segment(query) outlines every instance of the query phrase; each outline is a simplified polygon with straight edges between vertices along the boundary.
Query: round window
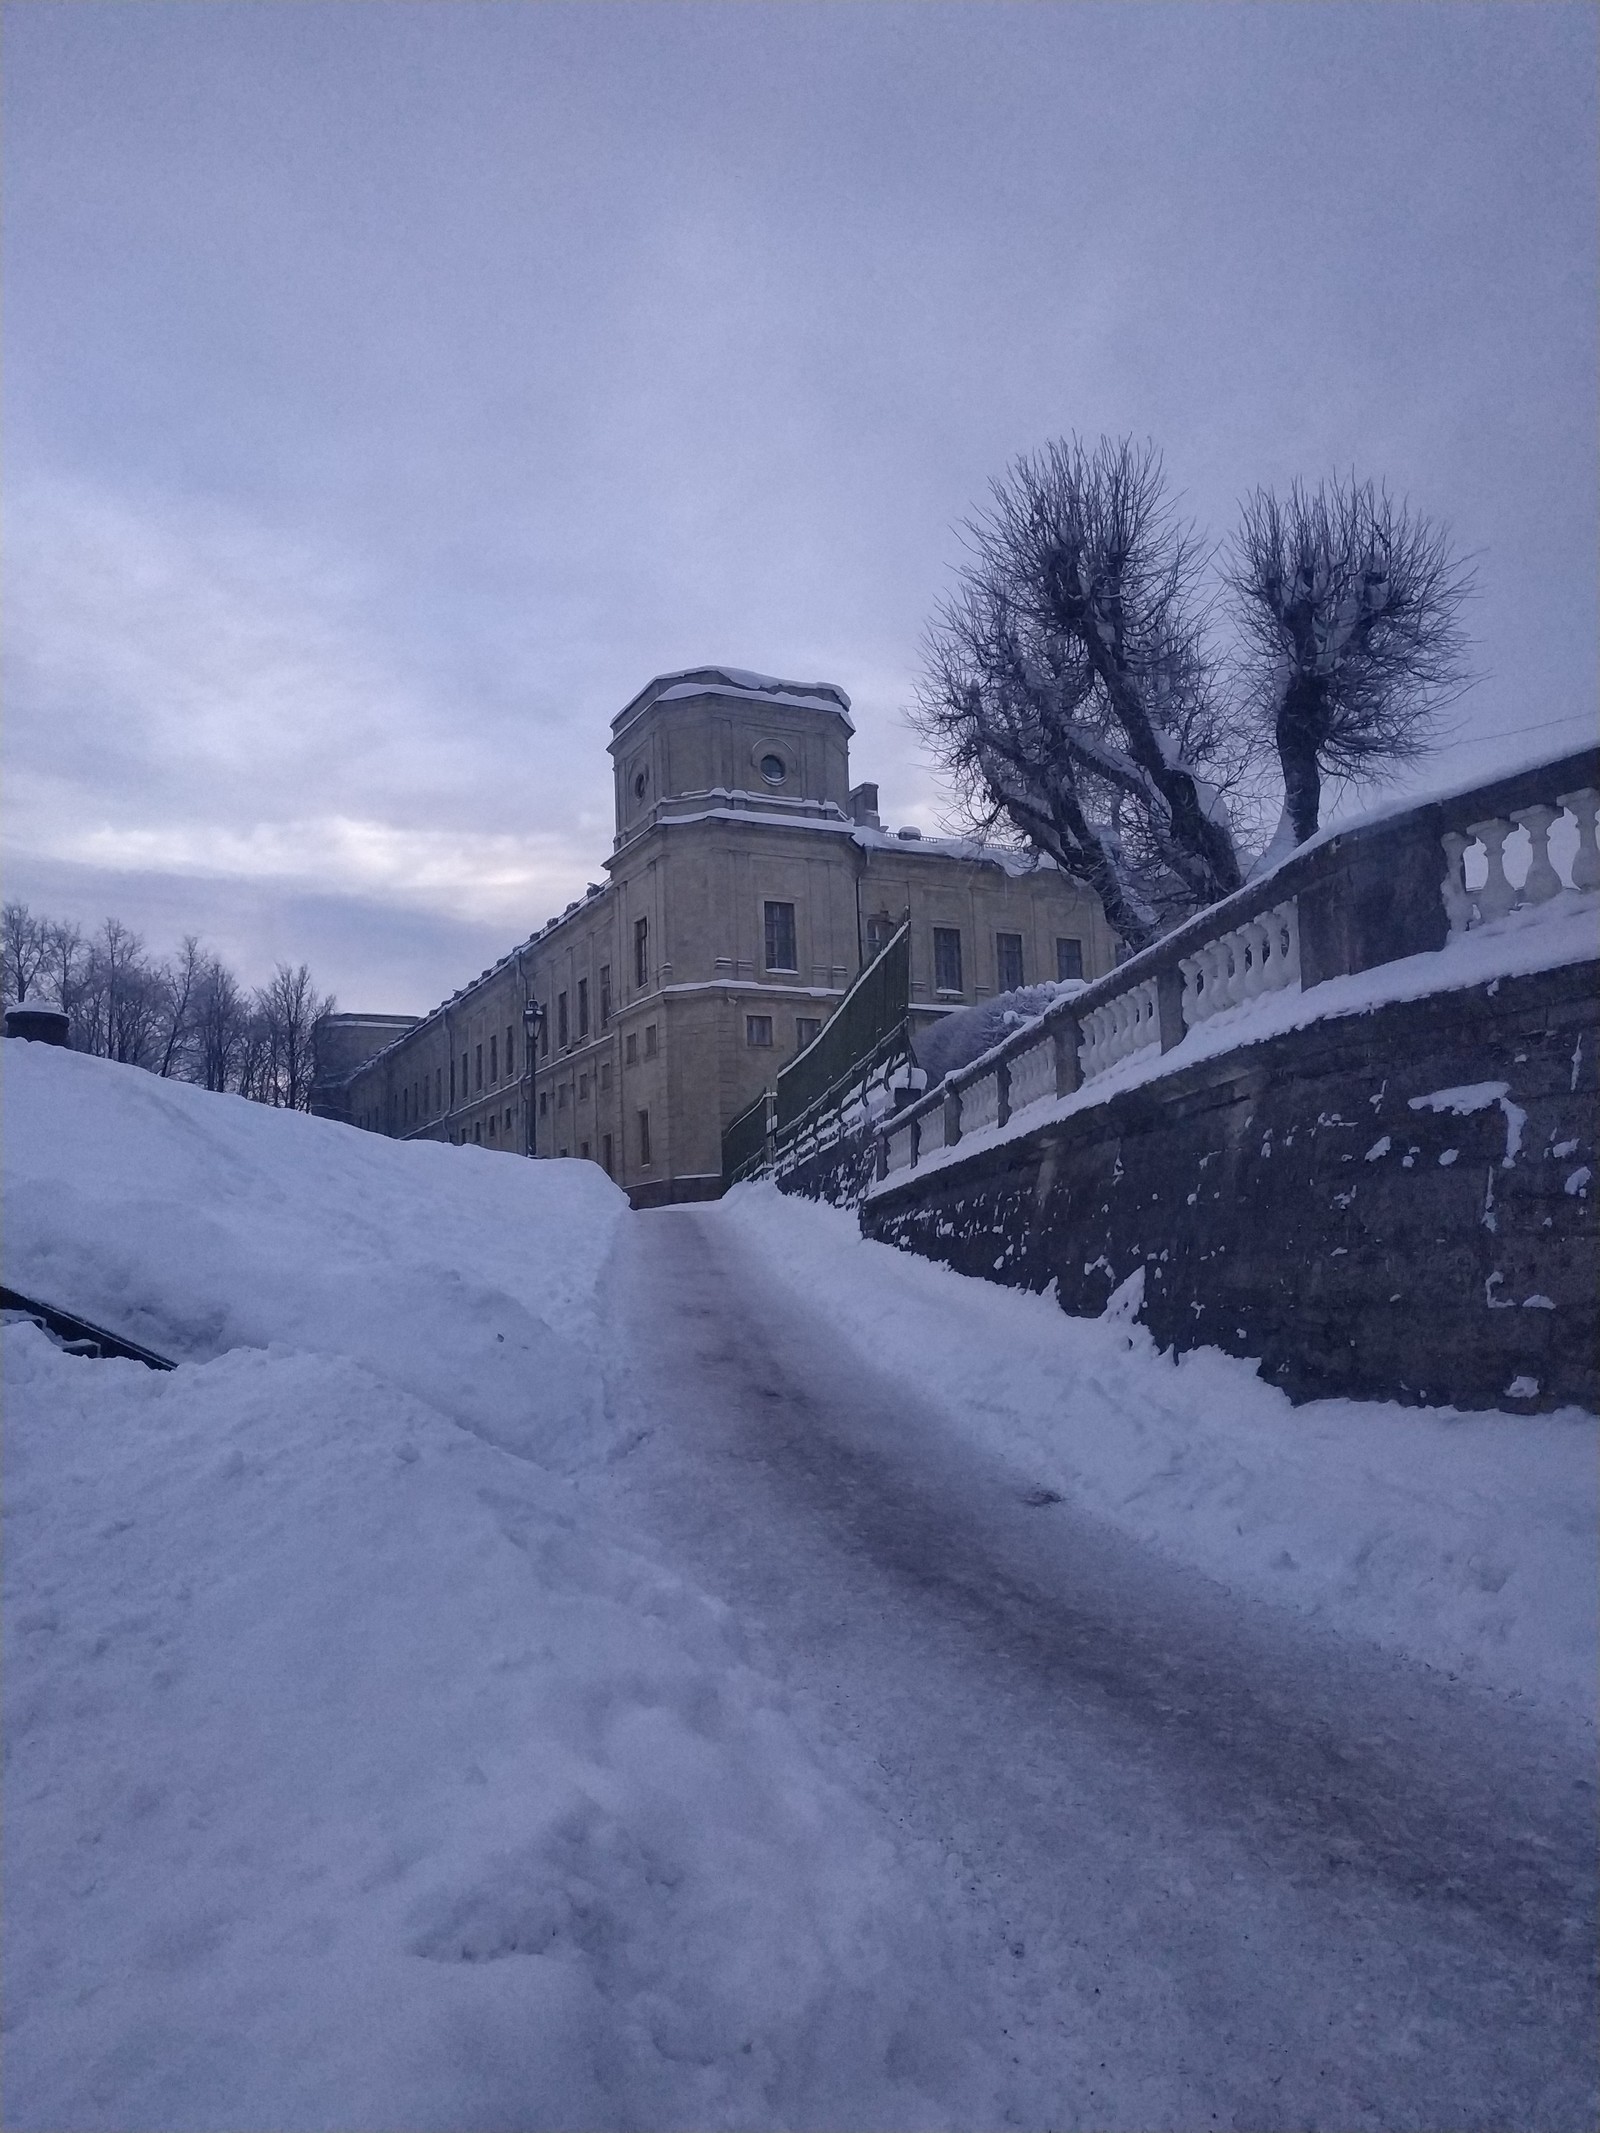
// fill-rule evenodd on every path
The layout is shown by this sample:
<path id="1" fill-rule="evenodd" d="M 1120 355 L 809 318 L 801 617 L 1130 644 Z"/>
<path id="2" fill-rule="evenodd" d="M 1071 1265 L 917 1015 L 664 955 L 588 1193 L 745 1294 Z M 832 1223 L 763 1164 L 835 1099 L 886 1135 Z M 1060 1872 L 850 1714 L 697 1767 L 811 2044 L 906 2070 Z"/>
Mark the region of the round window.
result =
<path id="1" fill-rule="evenodd" d="M 643 799 L 647 786 L 647 773 L 641 769 L 636 775 L 633 781 L 633 790 L 637 799 Z"/>
<path id="2" fill-rule="evenodd" d="M 786 780 L 787 772 L 786 765 L 781 757 L 774 753 L 768 753 L 762 756 L 759 766 L 761 774 L 765 781 L 774 786 L 782 784 Z"/>

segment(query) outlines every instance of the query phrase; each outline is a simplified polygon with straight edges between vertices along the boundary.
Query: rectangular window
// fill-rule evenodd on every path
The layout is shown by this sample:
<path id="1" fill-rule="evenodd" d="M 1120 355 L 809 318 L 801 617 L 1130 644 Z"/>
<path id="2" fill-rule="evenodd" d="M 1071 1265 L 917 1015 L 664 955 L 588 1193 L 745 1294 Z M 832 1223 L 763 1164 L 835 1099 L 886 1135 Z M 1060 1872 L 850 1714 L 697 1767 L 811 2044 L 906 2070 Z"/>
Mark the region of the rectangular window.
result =
<path id="1" fill-rule="evenodd" d="M 1057 937 L 1056 943 L 1057 981 L 1081 980 L 1083 976 L 1083 959 L 1082 942 L 1074 938 Z"/>
<path id="2" fill-rule="evenodd" d="M 579 1078 L 578 1093 L 580 1098 L 588 1097 L 589 1089 L 589 1077 L 587 1073 L 582 1073 Z"/>
<path id="3" fill-rule="evenodd" d="M 869 964 L 881 954 L 891 938 L 895 928 L 888 915 L 868 916 L 865 923 L 866 943 L 866 959 Z"/>
<path id="4" fill-rule="evenodd" d="M 1023 941 L 1020 933 L 996 932 L 996 947 L 997 991 L 1004 993 L 1021 989 L 1024 983 L 1023 966 Z"/>
<path id="5" fill-rule="evenodd" d="M 473 1141 L 475 1145 L 481 1145 L 483 1136 L 481 1122 L 476 1122 L 473 1127 Z"/>
<path id="6" fill-rule="evenodd" d="M 647 917 L 640 917 L 634 923 L 634 934 L 635 985 L 642 990 L 649 982 L 649 923 Z"/>
<path id="7" fill-rule="evenodd" d="M 646 1026 L 644 1033 L 644 1054 L 647 1059 L 656 1056 L 658 1047 L 657 1036 L 657 1025 L 652 1024 Z"/>
<path id="8" fill-rule="evenodd" d="M 463 1104 L 467 1099 L 469 1085 L 468 1066 L 468 1055 L 463 1051 L 460 1063 L 459 1097 Z M 452 1105 L 457 1100 L 454 1082 L 454 1068 L 452 1074 Z"/>
<path id="9" fill-rule="evenodd" d="M 765 968 L 769 971 L 798 971 L 796 948 L 795 907 L 793 903 L 768 901 L 764 904 Z"/>
<path id="10" fill-rule="evenodd" d="M 625 1042 L 625 1064 L 637 1064 L 637 1033 L 631 1031 L 627 1036 Z"/>
<path id="11" fill-rule="evenodd" d="M 587 978 L 577 980 L 577 1032 L 580 1040 L 587 1038 L 589 1031 L 589 987 Z"/>
<path id="12" fill-rule="evenodd" d="M 514 1025 L 508 1025 L 505 1034 L 505 1051 L 506 1075 L 508 1079 L 514 1077 L 515 1069 Z"/>
<path id="13" fill-rule="evenodd" d="M 541 1018 L 540 1027 L 540 1052 L 542 1057 L 548 1057 L 550 1046 L 550 1026 L 548 1012 Z"/>
<path id="14" fill-rule="evenodd" d="M 586 1140 L 581 1140 L 579 1146 L 580 1159 L 588 1160 L 590 1155 L 590 1143 Z"/>
<path id="15" fill-rule="evenodd" d="M 549 1100 L 548 1091 L 540 1092 L 538 1106 L 540 1116 L 548 1116 Z"/>
<path id="16" fill-rule="evenodd" d="M 478 1043 L 475 1047 L 475 1087 L 480 1092 L 483 1087 L 483 1069 L 484 1065 L 482 1044 Z"/>
<path id="17" fill-rule="evenodd" d="M 640 1161 L 642 1166 L 649 1167 L 651 1163 L 651 1145 L 649 1113 L 647 1109 L 642 1109 L 637 1113 L 639 1137 Z"/>
<path id="18" fill-rule="evenodd" d="M 489 1077 L 491 1086 L 497 1084 L 499 1079 L 498 1062 L 498 1035 L 492 1035 L 490 1039 L 490 1066 Z"/>
<path id="19" fill-rule="evenodd" d="M 961 944 L 961 936 L 958 928 L 934 927 L 933 932 L 935 975 L 935 990 L 941 993 L 959 993 L 963 991 Z"/>
<path id="20" fill-rule="evenodd" d="M 566 1109 L 568 1098 L 568 1086 L 564 1084 L 559 1087 L 557 1094 L 557 1109 Z"/>
<path id="21" fill-rule="evenodd" d="M 770 1049 L 773 1043 L 773 1018 L 769 1015 L 746 1015 L 747 1046 Z"/>
<path id="22" fill-rule="evenodd" d="M 803 1050 L 817 1039 L 821 1031 L 822 1023 L 820 1018 L 796 1017 L 796 1050 Z"/>
<path id="23" fill-rule="evenodd" d="M 602 1092 L 609 1092 L 612 1087 L 613 1073 L 612 1064 L 608 1061 L 602 1063 L 600 1070 L 600 1088 Z"/>
<path id="24" fill-rule="evenodd" d="M 609 1024 L 612 1009 L 611 994 L 611 970 L 609 964 L 601 966 L 599 973 L 599 1021 L 603 1031 Z"/>
<path id="25" fill-rule="evenodd" d="M 614 1175 L 613 1152 L 613 1137 L 608 1134 L 602 1137 L 602 1167 L 608 1176 Z"/>
<path id="26" fill-rule="evenodd" d="M 570 1041 L 568 995 L 565 991 L 558 994 L 557 1007 L 557 1039 L 558 1047 L 563 1050 L 569 1048 Z"/>
<path id="27" fill-rule="evenodd" d="M 497 1137 L 497 1123 L 496 1114 L 490 1113 L 488 1120 L 488 1140 L 493 1143 Z"/>
<path id="28" fill-rule="evenodd" d="M 512 1110 L 508 1107 L 504 1113 L 504 1122 L 505 1136 L 509 1142 L 511 1136 L 512 1122 L 513 1117 Z"/>

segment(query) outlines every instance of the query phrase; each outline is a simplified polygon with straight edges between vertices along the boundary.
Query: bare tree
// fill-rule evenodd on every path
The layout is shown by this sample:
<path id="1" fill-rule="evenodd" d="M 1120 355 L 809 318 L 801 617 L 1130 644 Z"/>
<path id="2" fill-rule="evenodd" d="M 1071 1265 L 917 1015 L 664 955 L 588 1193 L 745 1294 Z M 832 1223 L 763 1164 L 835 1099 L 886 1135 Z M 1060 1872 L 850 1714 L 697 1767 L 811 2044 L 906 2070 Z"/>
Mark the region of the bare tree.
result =
<path id="1" fill-rule="evenodd" d="M 967 524 L 970 559 L 928 632 L 914 720 L 953 777 L 970 816 L 985 833 L 1002 825 L 1093 890 L 1123 943 L 1138 949 L 1178 918 L 1231 892 L 1242 880 L 1226 795 L 1243 774 L 1246 749 L 1215 688 L 1197 593 L 1204 557 L 1173 514 L 1159 457 L 1152 446 L 1103 439 L 1091 450 L 1075 439 L 1020 458 L 992 488 L 992 507 Z"/>
<path id="2" fill-rule="evenodd" d="M 195 1076 L 208 1090 L 223 1091 L 238 1086 L 238 1075 L 251 1010 L 235 976 L 215 955 L 207 956 L 199 973 L 193 1013 L 195 1041 L 193 1060 Z"/>
<path id="3" fill-rule="evenodd" d="M 278 964 L 271 982 L 257 993 L 257 1005 L 265 1027 L 268 1084 L 272 1093 L 264 1099 L 289 1108 L 308 1109 L 314 1068 L 312 1032 L 318 1019 L 334 1010 L 333 995 L 318 997 L 309 967 Z"/>
<path id="4" fill-rule="evenodd" d="M 1359 776 L 1416 758 L 1429 748 L 1437 713 L 1468 680 L 1459 609 L 1470 587 L 1470 571 L 1453 559 L 1445 530 L 1355 476 L 1308 487 L 1295 481 L 1286 499 L 1260 488 L 1246 500 L 1226 572 L 1244 645 L 1245 709 L 1272 735 L 1283 774 L 1284 817 L 1264 859 L 1273 860 L 1317 832 L 1324 776 Z"/>
<path id="5" fill-rule="evenodd" d="M 25 1002 L 47 962 L 49 953 L 48 922 L 35 917 L 27 905 L 19 902 L 7 902 L 0 918 L 0 972 L 5 998 L 19 1005 Z"/>
<path id="6" fill-rule="evenodd" d="M 163 1078 L 191 1078 L 182 1072 L 194 1037 L 194 1021 L 207 961 L 197 935 L 185 936 L 173 961 L 157 967 L 153 974 L 159 1023 L 156 1037 L 158 1052 L 154 1070 Z"/>
<path id="7" fill-rule="evenodd" d="M 125 1064 L 151 1065 L 159 1008 L 159 983 L 148 962 L 142 939 L 112 916 L 107 918 L 89 945 L 84 995 L 92 1010 L 89 1022 L 93 1040 L 88 1048 Z"/>
<path id="8" fill-rule="evenodd" d="M 86 966 L 86 949 L 80 929 L 70 921 L 45 920 L 44 924 L 45 940 L 45 958 L 39 974 L 41 987 L 69 1017 L 69 1039 L 75 1049 L 90 1049 L 84 1038 L 82 992 Z"/>

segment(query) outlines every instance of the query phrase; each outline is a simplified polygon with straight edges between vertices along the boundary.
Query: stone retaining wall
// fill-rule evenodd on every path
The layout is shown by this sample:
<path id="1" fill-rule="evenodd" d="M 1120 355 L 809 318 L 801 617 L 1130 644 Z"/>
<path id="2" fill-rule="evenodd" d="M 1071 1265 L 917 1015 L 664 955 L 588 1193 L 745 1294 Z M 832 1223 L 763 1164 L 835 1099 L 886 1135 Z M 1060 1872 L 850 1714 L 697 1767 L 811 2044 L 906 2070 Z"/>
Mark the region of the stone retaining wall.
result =
<path id="1" fill-rule="evenodd" d="M 1213 1345 L 1252 1358 L 1297 1400 L 1335 1393 L 1533 1412 L 1572 1402 L 1599 1408 L 1595 1124 L 1600 1013 L 1596 965 L 1591 963 L 1331 1019 L 1190 1067 L 1017 1139 L 878 1191 L 861 1211 L 865 1233 L 986 1278 L 1042 1292 L 1053 1282 L 1067 1312 L 1096 1316 L 1119 1290 L 1127 1305 L 1142 1273 L 1142 1321 L 1164 1349 Z"/>

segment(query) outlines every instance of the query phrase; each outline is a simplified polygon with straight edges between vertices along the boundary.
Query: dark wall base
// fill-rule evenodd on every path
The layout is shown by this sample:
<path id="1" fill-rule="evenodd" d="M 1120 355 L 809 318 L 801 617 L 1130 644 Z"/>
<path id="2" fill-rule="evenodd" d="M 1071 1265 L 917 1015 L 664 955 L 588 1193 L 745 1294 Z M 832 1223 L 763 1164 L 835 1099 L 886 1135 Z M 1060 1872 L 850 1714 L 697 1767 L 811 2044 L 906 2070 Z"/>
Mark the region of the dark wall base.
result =
<path id="1" fill-rule="evenodd" d="M 727 1188 L 719 1177 L 691 1178 L 667 1179 L 626 1188 L 631 1207 L 636 1210 L 719 1199 Z"/>
<path id="2" fill-rule="evenodd" d="M 1328 1021 L 1193 1067 L 874 1198 L 861 1211 L 865 1233 L 988 1279 L 1057 1295 L 1069 1314 L 1098 1315 L 1124 1279 L 1144 1269 L 1143 1321 L 1163 1348 L 1211 1345 L 1253 1359 L 1297 1401 L 1336 1393 L 1529 1412 L 1571 1403 L 1600 1409 L 1595 1127 L 1600 1004 L 1593 963 Z M 1507 1083 L 1507 1095 L 1465 1115 L 1411 1105 L 1411 1098 L 1488 1081 Z"/>

